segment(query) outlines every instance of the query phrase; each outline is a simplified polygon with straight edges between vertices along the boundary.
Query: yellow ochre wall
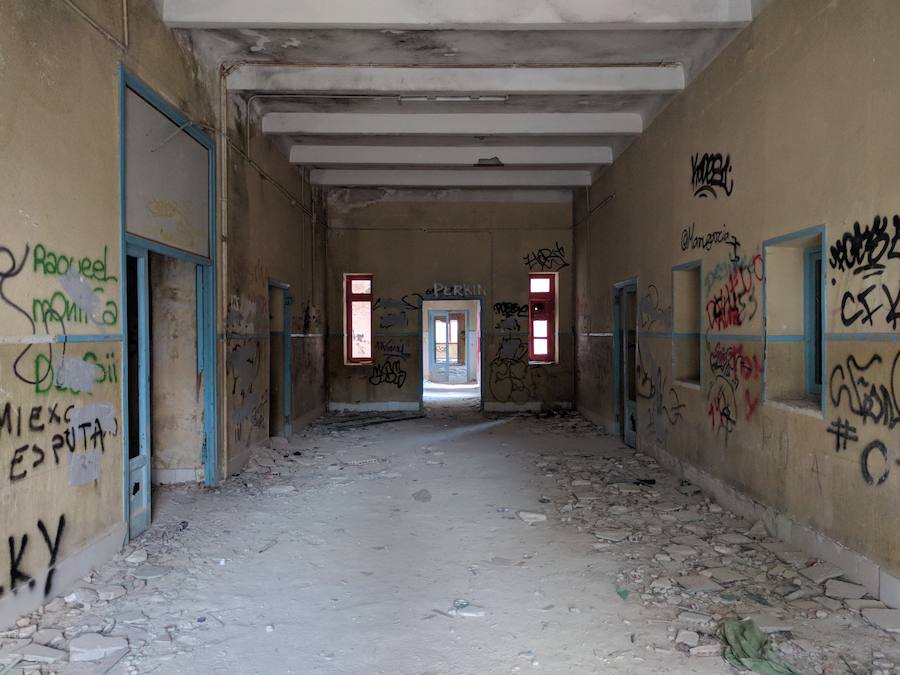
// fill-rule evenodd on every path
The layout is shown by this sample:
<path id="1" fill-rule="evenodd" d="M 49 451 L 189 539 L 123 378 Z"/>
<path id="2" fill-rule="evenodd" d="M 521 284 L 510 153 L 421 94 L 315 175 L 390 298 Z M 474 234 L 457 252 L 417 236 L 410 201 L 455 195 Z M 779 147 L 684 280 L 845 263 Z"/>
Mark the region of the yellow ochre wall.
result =
<path id="1" fill-rule="evenodd" d="M 780 534 L 843 564 L 851 574 L 895 605 L 900 599 L 900 408 L 900 109 L 900 5 L 892 0 L 775 0 L 649 127 L 587 191 L 577 194 L 575 219 L 578 404 L 583 411 L 612 430 L 615 426 L 611 286 L 630 277 L 638 277 L 638 446 L 707 480 L 721 490 L 750 497 L 754 508 Z M 777 321 L 768 335 L 796 333 L 804 304 L 800 258 L 780 248 L 777 261 L 765 279 L 764 241 L 819 226 L 824 226 L 826 329 L 824 411 L 806 402 L 770 401 L 781 386 L 783 397 L 793 398 L 802 366 L 800 344 L 765 340 L 765 301 L 776 307 Z M 701 383 L 699 388 L 672 379 L 672 267 L 701 260 Z M 693 168 L 706 154 L 726 168 L 725 177 Z"/>

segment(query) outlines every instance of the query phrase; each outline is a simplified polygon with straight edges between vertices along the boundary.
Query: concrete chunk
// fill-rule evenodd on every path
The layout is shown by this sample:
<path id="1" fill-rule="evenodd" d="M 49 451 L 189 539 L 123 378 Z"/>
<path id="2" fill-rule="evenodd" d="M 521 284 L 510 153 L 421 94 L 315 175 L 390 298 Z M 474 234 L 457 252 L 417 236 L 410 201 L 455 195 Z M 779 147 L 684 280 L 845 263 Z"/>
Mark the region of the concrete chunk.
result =
<path id="1" fill-rule="evenodd" d="M 72 662 L 85 661 L 98 661 L 120 650 L 127 650 L 129 644 L 125 638 L 117 637 L 105 637 L 96 633 L 89 633 L 78 636 L 69 643 L 69 657 Z"/>
<path id="2" fill-rule="evenodd" d="M 20 657 L 26 661 L 49 664 L 64 660 L 66 657 L 66 652 L 39 644 L 32 643 L 21 648 L 14 650 L 11 655 Z"/>
<path id="3" fill-rule="evenodd" d="M 710 578 L 700 575 L 688 575 L 676 578 L 676 582 L 688 591 L 695 592 L 712 592 L 722 590 L 721 586 Z"/>
<path id="4" fill-rule="evenodd" d="M 900 610 L 894 609 L 868 608 L 862 610 L 862 614 L 865 619 L 874 625 L 890 633 L 900 633 Z"/>
<path id="5" fill-rule="evenodd" d="M 773 614 L 765 614 L 761 613 L 744 617 L 746 619 L 752 619 L 759 629 L 764 633 L 768 633 L 783 632 L 792 630 L 793 625 L 790 621 L 781 618 Z"/>
<path id="6" fill-rule="evenodd" d="M 525 511 L 518 511 L 517 515 L 520 519 L 529 524 L 546 521 L 547 517 L 545 514 L 533 512 Z"/>
<path id="7" fill-rule="evenodd" d="M 830 578 L 826 584 L 825 591 L 825 595 L 832 598 L 845 599 L 857 599 L 861 598 L 867 593 L 867 589 L 863 586 Z"/>
<path id="8" fill-rule="evenodd" d="M 821 562 L 800 571 L 800 574 L 816 584 L 821 584 L 831 579 L 845 575 L 845 571 L 827 562 Z"/>

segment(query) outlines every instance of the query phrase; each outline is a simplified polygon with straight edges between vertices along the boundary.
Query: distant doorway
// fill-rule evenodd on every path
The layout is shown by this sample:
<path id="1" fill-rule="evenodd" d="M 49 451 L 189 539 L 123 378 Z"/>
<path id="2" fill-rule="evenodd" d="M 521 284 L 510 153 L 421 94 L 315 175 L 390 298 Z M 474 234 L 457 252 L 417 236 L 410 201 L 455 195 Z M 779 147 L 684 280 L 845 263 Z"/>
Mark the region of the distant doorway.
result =
<path id="1" fill-rule="evenodd" d="M 481 406 L 480 300 L 449 300 L 445 301 L 426 301 L 423 305 L 423 389 L 423 406 L 427 408 L 440 407 L 468 407 L 477 408 Z"/>

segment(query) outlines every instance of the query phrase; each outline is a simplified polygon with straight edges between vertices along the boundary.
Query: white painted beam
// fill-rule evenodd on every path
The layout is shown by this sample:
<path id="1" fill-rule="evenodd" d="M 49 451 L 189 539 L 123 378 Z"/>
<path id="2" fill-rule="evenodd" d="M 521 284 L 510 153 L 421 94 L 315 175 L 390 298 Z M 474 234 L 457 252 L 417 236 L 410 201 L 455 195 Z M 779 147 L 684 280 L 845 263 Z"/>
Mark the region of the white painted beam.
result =
<path id="1" fill-rule="evenodd" d="M 471 68 L 441 67 L 362 67 L 263 65 L 245 64 L 228 75 L 227 86 L 229 90 L 324 92 L 342 94 L 455 95 L 463 94 L 506 95 L 599 94 L 677 92 L 685 87 L 684 71 L 680 65 L 654 66 Z"/>
<path id="2" fill-rule="evenodd" d="M 477 136 L 500 135 L 581 135 L 604 134 L 639 134 L 643 130 L 642 117 L 636 113 L 461 113 L 436 114 L 334 113 L 269 113 L 262 116 L 263 133 L 307 135 L 402 135 L 468 135 Z"/>
<path id="3" fill-rule="evenodd" d="M 740 26 L 752 20 L 752 0 L 376 0 L 164 0 L 163 18 L 171 27 L 200 28 L 387 29 L 414 30 L 456 29 L 522 30 L 729 27 Z"/>
<path id="4" fill-rule="evenodd" d="M 464 170 L 353 170 L 319 169 L 310 172 L 310 182 L 315 185 L 354 187 L 434 187 L 438 188 L 477 187 L 586 187 L 591 186 L 591 173 L 587 171 L 572 171 L 558 170 L 538 171 L 491 169 L 473 169 Z"/>
<path id="5" fill-rule="evenodd" d="M 600 165 L 613 163 L 613 149 L 605 146 L 456 146 L 428 147 L 424 146 L 368 146 L 338 145 L 293 145 L 290 152 L 290 162 L 297 164 L 324 166 L 334 165 L 433 166 L 474 166 L 480 159 L 497 157 L 505 166 L 528 165 Z"/>

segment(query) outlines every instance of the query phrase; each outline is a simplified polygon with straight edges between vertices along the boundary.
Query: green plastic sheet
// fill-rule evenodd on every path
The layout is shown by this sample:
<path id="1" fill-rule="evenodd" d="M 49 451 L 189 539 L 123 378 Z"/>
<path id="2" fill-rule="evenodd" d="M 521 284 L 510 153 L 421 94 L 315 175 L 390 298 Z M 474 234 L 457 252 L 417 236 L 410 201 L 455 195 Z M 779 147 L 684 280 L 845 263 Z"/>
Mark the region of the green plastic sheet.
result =
<path id="1" fill-rule="evenodd" d="M 752 619 L 741 621 L 734 620 L 724 622 L 720 629 L 720 636 L 724 644 L 724 657 L 729 664 L 742 671 L 750 671 L 764 675 L 803 675 L 782 659 L 771 647 L 766 636 L 756 625 Z"/>

